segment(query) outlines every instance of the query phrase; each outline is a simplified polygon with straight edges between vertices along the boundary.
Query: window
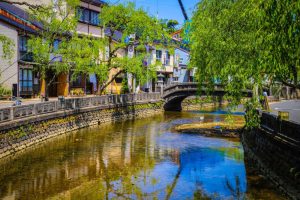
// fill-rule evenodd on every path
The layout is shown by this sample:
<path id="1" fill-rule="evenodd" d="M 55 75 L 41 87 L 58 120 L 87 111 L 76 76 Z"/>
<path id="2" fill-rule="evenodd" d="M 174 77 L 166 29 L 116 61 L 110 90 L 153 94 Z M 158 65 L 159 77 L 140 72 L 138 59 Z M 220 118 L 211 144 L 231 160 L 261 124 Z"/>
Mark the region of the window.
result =
<path id="1" fill-rule="evenodd" d="M 55 39 L 53 43 L 53 51 L 57 51 L 59 48 L 59 46 L 61 42 L 61 40 L 57 39 Z"/>
<path id="2" fill-rule="evenodd" d="M 20 60 L 30 62 L 34 61 L 33 60 L 33 54 L 30 52 L 28 52 L 28 37 L 26 36 L 19 36 L 19 52 Z"/>
<path id="3" fill-rule="evenodd" d="M 20 36 L 19 39 L 19 50 L 22 52 L 27 52 L 27 42 L 28 38 L 25 36 Z"/>
<path id="4" fill-rule="evenodd" d="M 83 19 L 82 17 L 83 22 L 89 23 L 89 18 L 90 20 L 89 15 L 89 11 L 87 9 L 83 9 L 83 13 L 82 11 L 83 15 Z"/>
<path id="5" fill-rule="evenodd" d="M 156 50 L 156 59 L 157 61 L 161 61 L 162 55 L 162 51 L 160 50 Z"/>
<path id="6" fill-rule="evenodd" d="M 20 69 L 19 74 L 19 82 L 20 92 L 32 92 L 33 90 L 33 84 L 32 69 Z"/>
<path id="7" fill-rule="evenodd" d="M 71 87 L 79 88 L 82 87 L 83 83 L 83 76 L 81 74 L 74 76 L 73 72 L 71 72 L 70 77 L 71 83 Z"/>
<path id="8" fill-rule="evenodd" d="M 90 17 L 90 23 L 94 25 L 99 25 L 100 21 L 99 23 L 99 13 L 94 11 L 90 11 L 90 15 L 91 19 Z"/>
<path id="9" fill-rule="evenodd" d="M 98 26 L 100 22 L 99 19 L 99 12 L 94 11 L 89 9 L 80 7 L 80 8 L 77 9 L 77 15 L 80 22 L 88 23 L 89 24 Z"/>
<path id="10" fill-rule="evenodd" d="M 116 79 L 115 77 L 115 82 L 118 83 L 122 83 L 123 82 L 123 78 L 119 77 L 117 77 Z"/>
<path id="11" fill-rule="evenodd" d="M 170 55 L 168 51 L 166 51 L 166 54 L 165 65 L 170 65 Z"/>

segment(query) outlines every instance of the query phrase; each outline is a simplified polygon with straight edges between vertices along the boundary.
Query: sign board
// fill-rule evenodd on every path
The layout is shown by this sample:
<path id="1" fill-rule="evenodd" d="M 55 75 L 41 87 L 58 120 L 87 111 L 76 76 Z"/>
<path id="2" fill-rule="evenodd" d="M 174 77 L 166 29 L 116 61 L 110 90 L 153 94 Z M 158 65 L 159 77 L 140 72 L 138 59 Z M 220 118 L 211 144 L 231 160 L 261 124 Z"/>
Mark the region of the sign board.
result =
<path id="1" fill-rule="evenodd" d="M 129 58 L 133 58 L 134 56 L 134 46 L 133 45 L 129 45 L 128 48 L 128 56 Z"/>

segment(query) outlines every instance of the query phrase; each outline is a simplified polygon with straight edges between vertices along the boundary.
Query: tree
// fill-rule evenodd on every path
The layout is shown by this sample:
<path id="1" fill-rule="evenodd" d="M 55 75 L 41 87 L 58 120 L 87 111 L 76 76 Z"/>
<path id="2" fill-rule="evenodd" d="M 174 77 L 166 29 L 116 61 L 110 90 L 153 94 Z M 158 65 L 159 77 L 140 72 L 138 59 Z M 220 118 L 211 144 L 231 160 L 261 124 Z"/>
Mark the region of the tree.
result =
<path id="1" fill-rule="evenodd" d="M 15 45 L 13 41 L 13 40 L 8 37 L 4 35 L 0 34 L 0 43 L 2 50 L 2 52 L 1 59 L 11 61 L 13 54 L 13 50 Z M 11 90 L 3 87 L 2 83 L 0 83 L 0 97 L 2 97 L 4 95 L 11 95 Z M 0 75 L 1 77 L 1 73 Z"/>
<path id="2" fill-rule="evenodd" d="M 167 43 L 170 39 L 170 37 L 157 20 L 149 16 L 144 10 L 135 8 L 134 3 L 127 3 L 129 4 L 110 5 L 112 6 L 104 5 L 100 14 L 100 21 L 102 26 L 106 28 L 106 37 L 101 39 L 105 41 L 101 43 L 107 45 L 105 58 L 101 59 L 100 64 L 101 67 L 94 68 L 94 71 L 97 77 L 99 84 L 99 93 L 102 93 L 109 84 L 113 82 L 118 75 L 122 73 L 130 73 L 141 83 L 145 82 L 155 75 L 156 70 L 155 66 L 148 66 L 148 73 L 145 73 L 145 68 L 143 61 L 149 56 L 149 52 L 146 51 L 147 46 L 156 45 L 155 43 Z M 117 56 L 119 52 L 133 46 L 135 49 L 136 55 L 132 57 L 127 55 L 124 57 Z M 101 76 L 107 73 L 113 69 L 118 69 L 118 71 L 109 81 L 107 76 Z"/>
<path id="3" fill-rule="evenodd" d="M 173 19 L 167 20 L 169 19 L 160 19 L 159 21 L 162 27 L 166 32 L 170 34 L 175 32 L 177 30 L 177 26 L 179 25 L 178 21 Z"/>
<path id="4" fill-rule="evenodd" d="M 300 6 L 299 2 L 290 0 L 282 1 L 269 0 L 267 1 L 261 1 L 259 4 L 262 10 L 262 17 L 260 21 L 260 27 L 264 29 L 265 33 L 264 42 L 263 44 L 265 56 L 264 63 L 272 66 L 271 73 L 274 73 L 274 79 L 279 81 L 286 85 L 296 89 L 300 89 L 300 84 L 299 80 L 300 72 L 300 40 L 299 42 L 300 34 Z"/>
<path id="5" fill-rule="evenodd" d="M 218 78 L 224 86 L 230 99 L 236 105 L 241 102 L 243 89 L 255 89 L 261 87 L 266 80 L 280 80 L 282 83 L 297 87 L 297 78 L 296 74 L 299 74 L 299 62 L 300 58 L 299 49 L 299 4 L 288 2 L 280 2 L 275 0 L 259 1 L 238 0 L 238 1 L 225 0 L 221 2 L 216 0 L 204 0 L 199 3 L 192 20 L 191 35 L 191 65 L 197 67 L 198 79 L 201 83 L 208 83 L 212 86 Z M 293 79 L 295 84 L 290 84 Z"/>
<path id="6" fill-rule="evenodd" d="M 15 45 L 13 41 L 8 37 L 4 35 L 0 34 L 0 43 L 2 47 L 2 52 L 3 54 L 1 55 L 2 59 L 11 59 L 13 54 L 13 48 Z"/>
<path id="7" fill-rule="evenodd" d="M 76 32 L 77 23 L 77 19 L 75 15 L 74 15 L 76 7 L 79 5 L 79 0 L 74 1 L 72 0 L 59 0 L 55 2 L 41 8 L 37 7 L 36 9 L 31 8 L 30 13 L 30 17 L 35 20 L 42 24 L 42 28 L 38 31 L 38 35 L 32 35 L 28 41 L 28 47 L 32 53 L 35 63 L 37 63 L 37 67 L 40 74 L 41 82 L 45 81 L 45 95 L 48 96 L 48 92 L 49 87 L 54 81 L 58 74 L 62 73 L 67 72 L 71 69 L 72 63 L 66 58 L 71 57 L 67 54 L 72 53 L 64 50 L 71 44 L 70 39 Z M 48 76 L 48 72 L 52 72 L 52 74 Z M 43 87 L 43 84 L 40 85 Z"/>

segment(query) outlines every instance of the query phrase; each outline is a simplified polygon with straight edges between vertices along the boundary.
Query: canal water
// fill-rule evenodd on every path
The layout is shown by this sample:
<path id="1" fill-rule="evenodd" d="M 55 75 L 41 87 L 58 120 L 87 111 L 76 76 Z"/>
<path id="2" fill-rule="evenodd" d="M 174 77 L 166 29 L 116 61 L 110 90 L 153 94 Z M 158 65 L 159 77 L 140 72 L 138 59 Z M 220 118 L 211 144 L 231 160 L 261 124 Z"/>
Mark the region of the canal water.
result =
<path id="1" fill-rule="evenodd" d="M 0 199 L 119 199 L 256 199 L 283 199 L 259 177 L 250 176 L 244 162 L 244 157 L 242 145 L 238 140 L 230 140 L 204 137 L 198 134 L 185 134 L 173 132 L 173 127 L 177 125 L 202 121 L 217 121 L 224 120 L 224 114 L 217 112 L 169 112 L 144 119 L 121 122 L 83 129 L 60 137 L 27 151 L 9 160 L 0 161 Z"/>

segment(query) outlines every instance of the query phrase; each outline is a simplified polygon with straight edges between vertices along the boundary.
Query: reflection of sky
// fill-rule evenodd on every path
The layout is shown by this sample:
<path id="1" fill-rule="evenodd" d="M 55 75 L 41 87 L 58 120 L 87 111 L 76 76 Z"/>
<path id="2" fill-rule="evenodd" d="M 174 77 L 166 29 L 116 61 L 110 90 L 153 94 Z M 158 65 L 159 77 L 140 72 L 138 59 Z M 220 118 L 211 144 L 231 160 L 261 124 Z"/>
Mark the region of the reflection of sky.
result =
<path id="1" fill-rule="evenodd" d="M 212 111 L 198 110 L 200 111 L 190 111 L 193 113 L 200 113 L 214 115 L 222 115 L 229 114 L 230 112 L 229 113 L 229 108 L 220 108 L 216 109 Z M 243 105 L 240 105 L 235 108 L 234 108 L 231 110 L 231 114 L 236 115 L 245 115 L 244 109 Z"/>
<path id="2" fill-rule="evenodd" d="M 181 164 L 170 161 L 172 160 L 166 156 L 164 160 L 157 164 L 153 170 L 147 174 L 142 173 L 139 180 L 137 183 L 144 193 L 150 194 L 157 191 L 159 199 L 166 197 L 166 188 L 171 186 L 178 172 L 180 165 L 182 170 L 174 188 L 171 199 L 181 199 L 192 198 L 195 191 L 199 186 L 206 194 L 211 195 L 217 194 L 220 199 L 223 199 L 232 196 L 231 192 L 225 183 L 227 179 L 233 188 L 236 188 L 236 176 L 239 177 L 241 191 L 246 192 L 246 176 L 244 163 L 232 158 L 227 157 L 225 153 L 216 148 L 237 148 L 239 153 L 243 154 L 242 149 L 238 146 L 236 142 L 232 142 L 225 140 L 213 138 L 208 138 L 195 135 L 186 135 L 170 133 L 166 133 L 157 137 L 157 147 L 163 150 L 172 149 L 173 152 L 180 152 L 178 155 Z M 177 157 L 174 153 L 170 157 Z M 155 184 L 153 184 L 152 180 L 156 180 Z"/>

